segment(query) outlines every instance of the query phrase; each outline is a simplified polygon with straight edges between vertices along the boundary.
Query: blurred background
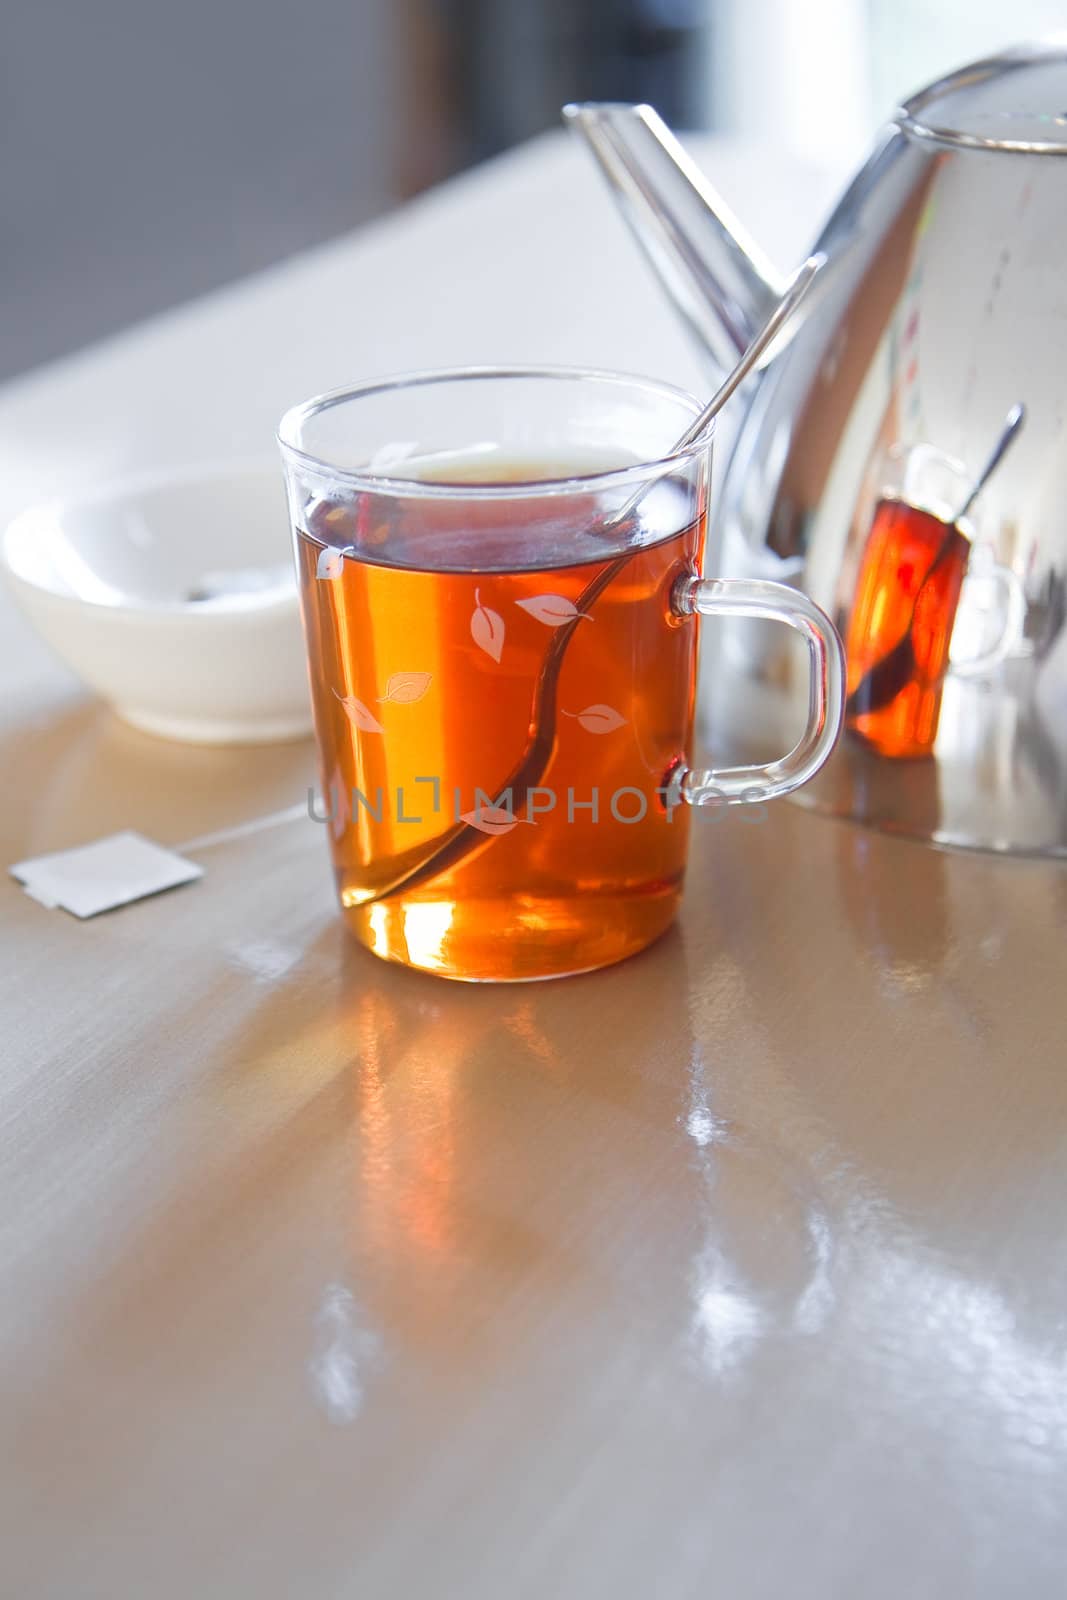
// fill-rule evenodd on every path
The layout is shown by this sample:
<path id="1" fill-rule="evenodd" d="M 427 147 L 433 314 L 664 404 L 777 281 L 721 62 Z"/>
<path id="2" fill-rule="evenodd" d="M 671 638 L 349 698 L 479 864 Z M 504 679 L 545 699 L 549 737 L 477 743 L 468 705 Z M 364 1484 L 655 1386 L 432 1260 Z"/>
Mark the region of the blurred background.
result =
<path id="1" fill-rule="evenodd" d="M 848 173 L 893 105 L 925 81 L 970 59 L 1067 24 L 1064 0 L 752 0 L 299 0 L 7 0 L 0 38 L 0 380 L 381 215 L 435 182 L 558 124 L 560 104 L 571 98 L 649 100 L 677 127 L 743 135 Z"/>

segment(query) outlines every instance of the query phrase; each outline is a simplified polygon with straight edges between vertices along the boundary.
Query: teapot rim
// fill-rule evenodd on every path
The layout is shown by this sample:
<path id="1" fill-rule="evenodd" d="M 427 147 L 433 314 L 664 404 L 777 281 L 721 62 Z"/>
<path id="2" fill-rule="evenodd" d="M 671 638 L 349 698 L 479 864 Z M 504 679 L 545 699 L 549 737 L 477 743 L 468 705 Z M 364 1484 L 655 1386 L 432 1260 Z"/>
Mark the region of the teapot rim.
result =
<path id="1" fill-rule="evenodd" d="M 1067 68 L 1067 34 L 1060 33 L 1042 40 L 1010 48 L 957 69 L 928 85 L 905 101 L 895 112 L 892 121 L 904 134 L 921 140 L 956 149 L 1035 155 L 1067 156 L 1067 108 L 1050 119 L 1063 128 L 1060 140 L 995 137 L 939 124 L 925 116 L 926 111 L 947 95 L 978 85 L 1026 66 L 1061 61 Z"/>

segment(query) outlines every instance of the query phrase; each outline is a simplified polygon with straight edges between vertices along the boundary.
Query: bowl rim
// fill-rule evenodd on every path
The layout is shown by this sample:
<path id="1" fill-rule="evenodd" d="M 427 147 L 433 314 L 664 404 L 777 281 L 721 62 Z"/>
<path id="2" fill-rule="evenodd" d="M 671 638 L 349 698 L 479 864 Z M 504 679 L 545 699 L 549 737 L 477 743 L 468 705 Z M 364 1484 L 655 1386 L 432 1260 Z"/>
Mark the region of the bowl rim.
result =
<path id="1" fill-rule="evenodd" d="M 112 601 L 65 593 L 35 580 L 16 568 L 11 558 L 12 546 L 24 522 L 47 513 L 55 517 L 69 516 L 78 510 L 115 504 L 144 495 L 201 484 L 207 489 L 214 483 L 243 478 L 273 479 L 277 483 L 280 499 L 284 500 L 284 480 L 276 455 L 264 454 L 213 461 L 195 461 L 171 468 L 150 468 L 125 476 L 105 480 L 82 491 L 75 490 L 31 501 L 7 519 L 0 531 L 0 569 L 11 588 L 20 589 L 70 611 L 134 619 L 197 619 L 198 623 L 233 624 L 291 609 L 299 604 L 294 580 L 293 590 L 266 598 L 252 594 L 230 596 L 222 603 L 159 600 L 131 598 Z"/>

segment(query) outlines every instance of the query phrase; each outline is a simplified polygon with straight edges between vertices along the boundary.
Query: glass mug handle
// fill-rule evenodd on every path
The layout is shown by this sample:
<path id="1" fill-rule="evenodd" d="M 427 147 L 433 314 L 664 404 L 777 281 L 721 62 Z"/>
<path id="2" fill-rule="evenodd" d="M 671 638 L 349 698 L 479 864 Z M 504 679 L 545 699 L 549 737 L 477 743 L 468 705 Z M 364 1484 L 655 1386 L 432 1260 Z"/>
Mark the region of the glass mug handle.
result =
<path id="1" fill-rule="evenodd" d="M 821 768 L 833 750 L 843 724 L 845 696 L 845 659 L 841 641 L 829 617 L 812 601 L 795 589 L 769 581 L 704 579 L 692 576 L 681 579 L 672 593 L 672 607 L 679 615 L 728 616 L 781 622 L 802 635 L 809 649 L 809 705 L 806 730 L 790 753 L 770 763 L 700 771 L 684 768 L 677 780 L 681 798 L 693 806 L 715 803 L 755 803 L 786 795 L 808 781 Z"/>
<path id="2" fill-rule="evenodd" d="M 1022 639 L 1026 618 L 1026 599 L 1022 584 L 1014 571 L 996 562 L 991 562 L 979 571 L 965 573 L 956 615 L 965 614 L 968 608 L 968 597 L 983 585 L 1003 592 L 1002 625 L 995 639 L 988 648 L 967 656 L 953 656 L 950 642 L 948 669 L 953 676 L 961 678 L 980 678 L 991 673 L 1005 661 Z"/>

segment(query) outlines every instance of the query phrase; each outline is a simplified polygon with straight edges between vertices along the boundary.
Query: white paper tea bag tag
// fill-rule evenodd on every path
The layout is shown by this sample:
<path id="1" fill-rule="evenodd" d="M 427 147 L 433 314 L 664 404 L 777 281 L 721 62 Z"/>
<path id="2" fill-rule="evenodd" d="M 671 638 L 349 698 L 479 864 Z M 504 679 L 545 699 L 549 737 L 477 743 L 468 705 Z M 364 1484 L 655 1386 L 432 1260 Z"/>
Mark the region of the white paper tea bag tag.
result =
<path id="1" fill-rule="evenodd" d="M 27 894 L 50 908 L 61 907 L 82 919 L 200 878 L 203 868 L 132 831 L 123 831 L 78 848 L 29 859 L 11 866 L 10 873 L 23 884 Z"/>

